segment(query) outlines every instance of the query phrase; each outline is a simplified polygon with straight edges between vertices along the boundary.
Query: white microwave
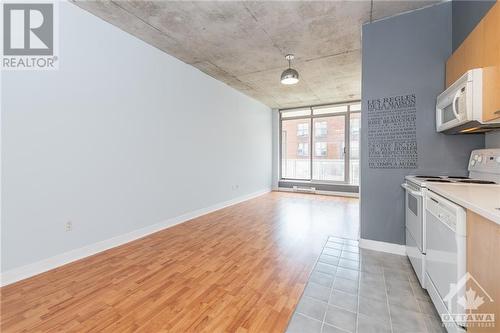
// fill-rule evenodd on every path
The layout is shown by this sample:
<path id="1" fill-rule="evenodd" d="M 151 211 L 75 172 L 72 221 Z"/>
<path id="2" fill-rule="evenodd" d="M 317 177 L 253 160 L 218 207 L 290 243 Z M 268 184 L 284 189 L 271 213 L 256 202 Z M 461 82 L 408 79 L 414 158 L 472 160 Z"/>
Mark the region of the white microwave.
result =
<path id="1" fill-rule="evenodd" d="M 483 112 L 482 101 L 483 87 L 483 70 L 479 68 L 468 71 L 441 94 L 437 97 L 436 110 L 436 127 L 438 132 L 443 132 L 451 134 L 460 133 L 471 133 L 484 132 L 500 126 L 500 120 L 484 122 L 482 118 Z"/>

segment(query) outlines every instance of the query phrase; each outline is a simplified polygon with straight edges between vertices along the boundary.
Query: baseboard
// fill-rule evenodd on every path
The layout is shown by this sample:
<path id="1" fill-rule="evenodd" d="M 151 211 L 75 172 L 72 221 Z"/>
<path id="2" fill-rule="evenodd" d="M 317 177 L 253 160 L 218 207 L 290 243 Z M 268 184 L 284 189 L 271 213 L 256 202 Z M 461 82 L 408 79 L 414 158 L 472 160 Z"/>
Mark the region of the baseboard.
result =
<path id="1" fill-rule="evenodd" d="M 406 249 L 404 245 L 397 244 L 385 242 L 370 240 L 361 238 L 359 241 L 359 247 L 370 250 L 378 251 L 383 252 L 390 253 L 398 255 L 406 255 Z"/>
<path id="2" fill-rule="evenodd" d="M 332 191 L 325 191 L 317 190 L 313 193 L 309 193 L 312 194 L 326 195 L 333 196 L 339 196 L 346 197 L 359 198 L 359 193 L 344 192 Z M 280 187 L 276 190 L 272 190 L 275 191 L 289 192 L 298 193 L 303 193 L 307 194 L 307 192 L 299 192 L 295 191 L 291 188 Z"/>
<path id="3" fill-rule="evenodd" d="M 152 225 L 124 234 L 79 248 L 20 267 L 12 269 L 0 274 L 0 286 L 4 286 L 33 276 L 50 270 L 72 262 L 98 253 L 124 244 L 162 230 L 190 220 L 195 218 L 221 209 L 262 195 L 271 191 L 270 187 L 262 190 L 245 195 L 204 208 L 171 218 L 162 222 Z"/>

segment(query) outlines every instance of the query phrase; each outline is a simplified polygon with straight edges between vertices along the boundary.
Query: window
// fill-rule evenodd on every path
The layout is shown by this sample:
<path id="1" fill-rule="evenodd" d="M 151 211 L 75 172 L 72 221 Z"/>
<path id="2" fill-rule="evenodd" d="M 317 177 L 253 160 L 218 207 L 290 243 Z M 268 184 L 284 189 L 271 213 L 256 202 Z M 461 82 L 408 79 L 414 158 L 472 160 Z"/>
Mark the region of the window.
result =
<path id="1" fill-rule="evenodd" d="M 325 142 L 316 142 L 315 145 L 315 156 L 318 157 L 326 157 L 327 155 L 327 143 Z"/>
<path id="2" fill-rule="evenodd" d="M 350 111 L 353 112 L 357 111 L 361 111 L 361 104 L 357 103 L 359 104 L 354 104 L 350 105 Z"/>
<path id="3" fill-rule="evenodd" d="M 336 105 L 334 106 L 328 106 L 314 107 L 312 108 L 314 116 L 315 115 L 329 114 L 338 113 L 343 113 L 348 111 L 348 105 Z"/>
<path id="4" fill-rule="evenodd" d="M 350 128 L 349 132 L 350 136 L 350 143 L 349 166 L 349 173 L 351 176 L 351 183 L 358 185 L 359 183 L 360 147 L 360 132 L 361 114 L 358 112 L 350 114 L 350 122 L 349 120 Z"/>
<path id="5" fill-rule="evenodd" d="M 298 143 L 297 154 L 297 155 L 302 156 L 308 156 L 308 143 Z"/>
<path id="6" fill-rule="evenodd" d="M 281 120 L 281 179 L 288 179 L 359 184 L 359 153 L 360 119 L 361 106 L 359 102 L 325 106 L 286 110 L 280 110 Z"/>
<path id="7" fill-rule="evenodd" d="M 309 155 L 309 149 L 310 139 L 309 135 L 299 136 L 297 135 L 299 124 L 306 124 L 309 126 L 310 121 L 302 119 L 281 119 L 281 126 L 282 133 L 281 138 L 281 177 L 288 179 L 298 179 L 305 180 L 310 179 L 310 171 L 311 165 Z M 306 149 L 303 144 L 308 144 Z"/>
<path id="8" fill-rule="evenodd" d="M 285 119 L 286 118 L 292 118 L 296 117 L 309 116 L 311 113 L 311 109 L 309 108 L 305 108 L 307 109 L 296 109 L 288 110 L 281 112 L 281 118 Z"/>
<path id="9" fill-rule="evenodd" d="M 304 136 L 308 136 L 309 134 L 309 124 L 307 123 L 299 123 L 297 126 L 297 136 L 301 137 Z"/>
<path id="10" fill-rule="evenodd" d="M 327 134 L 327 122 L 325 121 L 319 121 L 315 122 L 315 127 L 314 129 L 315 133 L 315 137 L 325 137 Z"/>
<path id="11" fill-rule="evenodd" d="M 312 159 L 312 179 L 323 181 L 327 181 L 344 182 L 346 173 L 345 166 L 345 148 L 346 144 L 345 131 L 345 115 L 335 115 L 312 119 L 316 129 L 316 124 L 324 122 L 328 129 L 328 137 L 322 138 L 314 137 L 315 143 L 315 148 L 320 148 L 315 151 L 315 155 Z M 322 151 L 324 146 L 324 152 Z"/>

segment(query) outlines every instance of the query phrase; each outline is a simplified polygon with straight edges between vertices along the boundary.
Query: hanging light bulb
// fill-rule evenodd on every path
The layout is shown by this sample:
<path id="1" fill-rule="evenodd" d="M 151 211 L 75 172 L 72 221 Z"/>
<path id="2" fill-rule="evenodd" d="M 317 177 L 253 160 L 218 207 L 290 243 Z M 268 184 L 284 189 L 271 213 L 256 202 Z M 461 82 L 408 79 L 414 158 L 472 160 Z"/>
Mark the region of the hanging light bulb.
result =
<path id="1" fill-rule="evenodd" d="M 295 59 L 293 54 L 289 54 L 285 56 L 285 59 L 288 60 L 289 66 L 289 68 L 284 71 L 281 75 L 281 83 L 285 85 L 292 85 L 298 83 L 299 79 L 299 75 L 297 71 L 296 70 L 291 68 L 291 60 Z"/>

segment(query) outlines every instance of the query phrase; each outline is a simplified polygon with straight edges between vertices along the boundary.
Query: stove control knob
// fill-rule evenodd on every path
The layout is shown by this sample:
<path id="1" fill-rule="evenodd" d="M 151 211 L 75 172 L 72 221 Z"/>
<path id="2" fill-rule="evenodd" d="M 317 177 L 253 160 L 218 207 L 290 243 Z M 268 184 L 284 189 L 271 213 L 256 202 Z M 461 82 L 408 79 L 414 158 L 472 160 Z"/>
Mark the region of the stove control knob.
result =
<path id="1" fill-rule="evenodd" d="M 483 158 L 482 154 L 481 156 L 480 154 L 477 160 L 478 162 L 482 162 Z"/>
<path id="2" fill-rule="evenodd" d="M 471 166 L 475 166 L 476 162 L 476 160 L 472 160 L 471 162 Z"/>
<path id="3" fill-rule="evenodd" d="M 474 160 L 478 160 L 479 156 L 480 155 L 475 154 L 477 155 L 474 155 L 473 159 L 474 157 Z"/>

